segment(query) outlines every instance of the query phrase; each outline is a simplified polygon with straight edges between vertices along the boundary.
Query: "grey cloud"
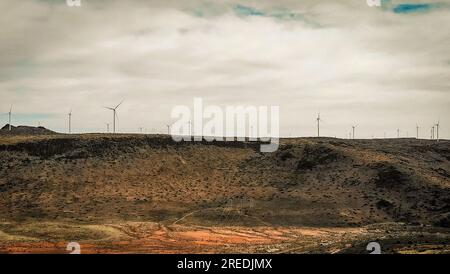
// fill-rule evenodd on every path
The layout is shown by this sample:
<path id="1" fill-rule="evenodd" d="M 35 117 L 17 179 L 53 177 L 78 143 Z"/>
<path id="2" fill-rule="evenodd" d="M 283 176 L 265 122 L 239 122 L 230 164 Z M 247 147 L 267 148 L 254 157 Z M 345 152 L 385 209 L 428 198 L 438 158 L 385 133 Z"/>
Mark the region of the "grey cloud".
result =
<path id="1" fill-rule="evenodd" d="M 74 110 L 74 128 L 83 131 L 87 129 L 101 131 L 111 115 L 101 108 L 127 99 L 119 111 L 121 131 L 137 131 L 138 126 L 163 130 L 170 119 L 170 109 L 176 104 L 191 104 L 193 96 L 201 96 L 210 104 L 279 104 L 282 118 L 281 134 L 314 135 L 314 116 L 320 110 L 325 121 L 322 132 L 331 136 L 346 137 L 350 123 L 367 123 L 359 129 L 362 138 L 401 127 L 414 129 L 416 122 L 430 125 L 441 118 L 443 136 L 450 136 L 450 129 L 445 126 L 445 117 L 449 116 L 450 34 L 443 26 L 450 25 L 450 12 L 444 9 L 421 14 L 397 14 L 388 10 L 368 7 L 364 0 L 338 1 L 224 1 L 142 1 L 116 1 L 84 0 L 80 8 L 69 8 L 61 1 L 3 0 L 0 4 L 0 10 L 6 11 L 0 18 L 0 83 L 1 109 L 8 109 L 10 103 L 16 104 L 18 113 L 54 113 L 44 123 L 57 131 L 66 129 L 65 114 L 70 107 Z M 253 8 L 270 16 L 241 16 L 232 9 L 237 5 Z M 289 14 L 298 15 L 299 20 L 289 20 Z M 192 11 L 204 11 L 201 16 Z M 317 26 L 304 23 L 306 19 Z M 280 15 L 281 10 L 288 18 Z"/>

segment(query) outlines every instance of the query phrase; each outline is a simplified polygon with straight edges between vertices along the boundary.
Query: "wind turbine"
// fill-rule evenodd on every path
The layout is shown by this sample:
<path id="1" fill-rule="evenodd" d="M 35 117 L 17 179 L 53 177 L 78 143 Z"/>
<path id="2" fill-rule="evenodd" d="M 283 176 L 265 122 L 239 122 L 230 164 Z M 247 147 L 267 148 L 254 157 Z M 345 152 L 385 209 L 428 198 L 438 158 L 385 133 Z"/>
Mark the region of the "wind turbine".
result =
<path id="1" fill-rule="evenodd" d="M 166 126 L 167 128 L 168 135 L 170 135 L 170 125 L 167 124 Z"/>
<path id="2" fill-rule="evenodd" d="M 439 122 L 435 125 L 436 127 L 436 140 L 439 141 L 439 132 L 440 120 L 437 121 Z"/>
<path id="3" fill-rule="evenodd" d="M 9 126 L 9 131 L 11 131 L 11 122 L 12 108 L 12 104 L 10 107 L 10 111 L 8 112 L 9 118 L 9 124 L 8 122 Z"/>
<path id="4" fill-rule="evenodd" d="M 397 132 L 397 138 L 400 138 L 400 130 L 398 127 Z"/>
<path id="5" fill-rule="evenodd" d="M 352 134 L 353 134 L 352 138 L 354 141 L 355 137 L 355 128 L 359 125 L 352 125 Z"/>
<path id="6" fill-rule="evenodd" d="M 431 139 L 434 140 L 434 130 L 435 126 L 434 124 L 431 128 Z"/>
<path id="7" fill-rule="evenodd" d="M 109 129 L 109 123 L 106 123 L 107 128 L 107 132 L 108 134 L 110 130 Z"/>
<path id="8" fill-rule="evenodd" d="M 71 133 L 71 122 L 72 110 L 72 108 L 68 114 L 68 131 L 70 135 Z"/>
<path id="9" fill-rule="evenodd" d="M 118 117 L 116 111 L 119 106 L 123 103 L 123 101 L 121 102 L 116 106 L 114 107 L 105 107 L 105 108 L 113 111 L 113 133 L 117 132 L 115 130 L 115 125 L 116 117 Z"/>
<path id="10" fill-rule="evenodd" d="M 416 124 L 416 138 L 419 139 L 419 126 L 420 125 Z"/>
<path id="11" fill-rule="evenodd" d="M 319 111 L 317 118 L 316 117 L 317 121 L 317 137 L 320 137 L 320 121 L 321 121 L 320 117 L 320 113 Z"/>

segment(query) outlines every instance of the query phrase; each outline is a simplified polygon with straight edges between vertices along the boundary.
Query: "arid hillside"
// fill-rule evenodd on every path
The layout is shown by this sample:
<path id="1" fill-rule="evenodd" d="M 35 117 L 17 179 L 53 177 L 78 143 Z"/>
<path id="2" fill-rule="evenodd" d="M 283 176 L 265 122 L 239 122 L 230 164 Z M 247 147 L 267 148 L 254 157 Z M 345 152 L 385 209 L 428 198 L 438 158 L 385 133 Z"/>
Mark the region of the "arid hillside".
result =
<path id="1" fill-rule="evenodd" d="M 450 223 L 450 142 L 408 139 L 346 140 L 327 138 L 308 138 L 282 139 L 279 151 L 272 153 L 259 153 L 259 144 L 236 142 L 201 143 L 195 142 L 176 143 L 166 136 L 89 134 L 85 135 L 0 136 L 0 219 L 19 222 L 36 220 L 92 223 L 122 221 L 146 221 L 167 224 L 214 226 L 227 225 L 262 226 L 358 227 L 369 224 L 391 222 L 448 227 Z"/>
<path id="2" fill-rule="evenodd" d="M 59 134 L 55 132 L 45 128 L 41 126 L 37 127 L 29 126 L 15 126 L 11 125 L 11 130 L 10 128 L 9 130 L 10 125 L 8 124 L 7 124 L 1 128 L 0 129 L 0 137 L 1 135 L 12 136 L 16 136 L 20 135 L 24 136 L 37 135 L 56 135 Z"/>

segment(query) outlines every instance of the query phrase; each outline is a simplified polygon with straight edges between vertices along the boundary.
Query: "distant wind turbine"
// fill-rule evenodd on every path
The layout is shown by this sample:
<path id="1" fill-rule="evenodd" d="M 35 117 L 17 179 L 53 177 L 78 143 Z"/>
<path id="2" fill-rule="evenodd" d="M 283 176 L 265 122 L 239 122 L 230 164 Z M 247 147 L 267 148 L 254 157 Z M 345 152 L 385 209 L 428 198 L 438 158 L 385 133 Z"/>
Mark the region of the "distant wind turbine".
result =
<path id="1" fill-rule="evenodd" d="M 68 114 L 68 133 L 71 134 L 71 122 L 72 110 L 72 108 Z"/>
<path id="2" fill-rule="evenodd" d="M 109 133 L 110 132 L 109 127 L 109 123 L 106 123 L 107 129 L 107 133 Z"/>
<path id="3" fill-rule="evenodd" d="M 9 131 L 11 131 L 11 123 L 12 109 L 12 104 L 10 107 L 10 111 L 8 112 L 9 118 Z"/>
<path id="4" fill-rule="evenodd" d="M 317 137 L 320 137 L 320 123 L 321 119 L 320 117 L 320 113 L 319 111 L 317 118 L 316 117 L 317 121 Z"/>
<path id="5" fill-rule="evenodd" d="M 167 124 L 166 126 L 167 128 L 168 135 L 170 135 L 170 125 Z"/>
<path id="6" fill-rule="evenodd" d="M 416 124 L 416 138 L 419 139 L 419 126 L 420 125 Z"/>
<path id="7" fill-rule="evenodd" d="M 359 125 L 352 125 L 352 135 L 353 133 L 352 139 L 355 139 L 355 128 Z"/>
<path id="8" fill-rule="evenodd" d="M 435 125 L 436 127 L 436 140 L 439 141 L 439 134 L 440 120 L 437 121 L 439 122 Z"/>
<path id="9" fill-rule="evenodd" d="M 116 133 L 116 124 L 115 126 L 116 117 L 118 117 L 116 111 L 119 106 L 123 103 L 123 101 L 121 102 L 116 106 L 114 107 L 105 107 L 105 108 L 113 111 L 113 133 Z"/>

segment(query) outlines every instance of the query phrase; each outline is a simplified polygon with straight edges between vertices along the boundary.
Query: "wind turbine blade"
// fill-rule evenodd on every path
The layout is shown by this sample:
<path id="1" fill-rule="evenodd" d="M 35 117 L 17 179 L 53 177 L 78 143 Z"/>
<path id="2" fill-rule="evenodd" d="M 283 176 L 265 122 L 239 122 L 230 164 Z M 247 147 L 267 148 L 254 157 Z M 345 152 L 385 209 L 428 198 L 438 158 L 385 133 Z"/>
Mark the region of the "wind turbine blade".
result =
<path id="1" fill-rule="evenodd" d="M 123 102 L 123 99 L 122 101 L 113 109 L 117 109 Z"/>
<path id="2" fill-rule="evenodd" d="M 103 107 L 110 110 L 114 110 L 114 108 L 108 107 Z"/>

